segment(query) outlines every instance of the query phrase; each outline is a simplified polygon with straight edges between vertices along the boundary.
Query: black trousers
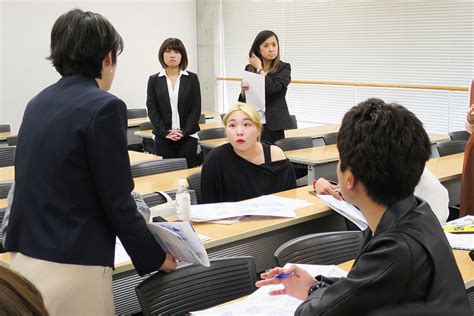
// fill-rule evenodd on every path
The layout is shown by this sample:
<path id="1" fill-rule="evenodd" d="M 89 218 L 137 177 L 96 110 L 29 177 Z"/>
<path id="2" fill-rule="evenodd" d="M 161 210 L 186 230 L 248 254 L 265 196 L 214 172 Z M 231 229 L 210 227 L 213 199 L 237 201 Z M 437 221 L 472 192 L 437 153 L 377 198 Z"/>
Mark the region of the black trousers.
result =
<path id="1" fill-rule="evenodd" d="M 285 130 L 279 130 L 273 131 L 269 130 L 266 128 L 266 124 L 263 124 L 262 130 L 261 141 L 266 143 L 269 144 L 273 144 L 277 141 L 281 139 L 285 138 L 284 131 Z"/>
<path id="2" fill-rule="evenodd" d="M 165 158 L 186 158 L 188 168 L 193 168 L 196 164 L 196 157 L 198 141 L 197 139 L 189 136 L 186 136 L 178 141 L 174 141 L 158 137 L 155 137 L 155 150 L 156 154 Z"/>

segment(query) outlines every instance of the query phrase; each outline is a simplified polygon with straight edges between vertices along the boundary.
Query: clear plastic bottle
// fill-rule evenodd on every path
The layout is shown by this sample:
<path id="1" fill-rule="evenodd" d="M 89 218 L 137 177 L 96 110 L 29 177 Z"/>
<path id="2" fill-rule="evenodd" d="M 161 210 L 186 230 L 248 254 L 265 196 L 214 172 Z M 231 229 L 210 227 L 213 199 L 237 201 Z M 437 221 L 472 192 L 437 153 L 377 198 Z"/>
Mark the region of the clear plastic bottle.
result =
<path id="1" fill-rule="evenodd" d="M 191 200 L 189 192 L 187 186 L 187 179 L 180 179 L 178 183 L 178 188 L 176 192 L 176 199 L 177 209 L 176 216 L 178 221 L 184 221 L 188 222 L 190 220 L 191 210 Z"/>

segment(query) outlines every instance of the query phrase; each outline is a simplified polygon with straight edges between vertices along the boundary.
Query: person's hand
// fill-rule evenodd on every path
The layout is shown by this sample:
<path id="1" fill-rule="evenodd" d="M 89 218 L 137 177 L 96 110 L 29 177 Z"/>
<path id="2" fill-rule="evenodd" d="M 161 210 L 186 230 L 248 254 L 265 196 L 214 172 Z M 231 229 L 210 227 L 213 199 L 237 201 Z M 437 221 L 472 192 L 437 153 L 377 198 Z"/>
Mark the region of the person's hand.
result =
<path id="1" fill-rule="evenodd" d="M 259 287 L 278 284 L 283 284 L 284 288 L 282 289 L 274 290 L 269 292 L 270 295 L 288 295 L 296 298 L 302 300 L 306 299 L 308 289 L 315 284 L 316 280 L 305 270 L 295 265 L 292 265 L 287 268 L 279 268 L 281 267 L 274 268 L 267 272 L 261 274 L 261 278 L 264 279 L 256 282 L 256 286 Z M 293 273 L 293 275 L 283 278 L 274 278 L 278 275 L 283 273 Z"/>
<path id="2" fill-rule="evenodd" d="M 176 141 L 180 140 L 183 136 L 182 131 L 178 129 L 171 129 L 166 137 L 168 139 L 173 140 L 171 141 Z"/>
<path id="3" fill-rule="evenodd" d="M 254 68 L 258 70 L 263 68 L 261 59 L 258 57 L 253 53 L 252 53 L 251 57 L 248 58 L 249 62 L 250 65 L 254 67 Z"/>
<path id="4" fill-rule="evenodd" d="M 315 189 L 317 194 L 327 195 L 331 195 L 335 198 L 339 200 L 343 200 L 342 199 L 341 195 L 337 192 L 336 193 L 337 186 L 331 184 L 330 182 L 323 178 L 319 178 L 316 183 L 316 185 Z"/>
<path id="5" fill-rule="evenodd" d="M 467 113 L 467 119 L 470 125 L 474 124 L 474 104 L 472 104 L 468 112 Z"/>
<path id="6" fill-rule="evenodd" d="M 170 253 L 166 252 L 166 257 L 164 262 L 159 269 L 160 270 L 165 272 L 169 272 L 173 271 L 177 268 L 178 262 Z"/>

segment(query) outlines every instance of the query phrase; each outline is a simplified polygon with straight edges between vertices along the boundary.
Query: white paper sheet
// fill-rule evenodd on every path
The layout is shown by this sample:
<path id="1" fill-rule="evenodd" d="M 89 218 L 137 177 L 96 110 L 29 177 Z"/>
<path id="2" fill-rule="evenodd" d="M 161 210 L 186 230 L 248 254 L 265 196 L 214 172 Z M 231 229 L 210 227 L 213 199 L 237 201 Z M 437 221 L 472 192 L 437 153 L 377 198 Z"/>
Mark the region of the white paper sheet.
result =
<path id="1" fill-rule="evenodd" d="M 455 249 L 468 250 L 474 250 L 474 234 L 470 233 L 466 233 L 454 234 L 447 232 L 445 232 L 446 236 L 451 247 L 451 248 Z"/>
<path id="2" fill-rule="evenodd" d="M 357 208 L 343 200 L 338 200 L 330 195 L 316 195 L 333 209 L 340 214 L 350 220 L 356 225 L 363 231 L 363 230 L 367 229 L 368 225 L 366 220 L 362 214 Z"/>
<path id="3" fill-rule="evenodd" d="M 256 216 L 263 216 L 284 217 L 293 218 L 297 217 L 294 210 L 303 207 L 311 205 L 311 203 L 305 200 L 285 198 L 271 195 L 272 196 L 263 196 L 253 199 L 237 202 L 214 203 L 194 205 L 191 206 L 191 219 L 195 222 L 217 220 L 228 218 L 245 216 L 249 215 Z"/>
<path id="4" fill-rule="evenodd" d="M 265 77 L 261 75 L 251 72 L 243 71 L 242 77 L 244 82 L 249 85 L 249 89 L 245 93 L 246 103 L 251 105 L 255 108 L 260 112 L 265 112 Z"/>

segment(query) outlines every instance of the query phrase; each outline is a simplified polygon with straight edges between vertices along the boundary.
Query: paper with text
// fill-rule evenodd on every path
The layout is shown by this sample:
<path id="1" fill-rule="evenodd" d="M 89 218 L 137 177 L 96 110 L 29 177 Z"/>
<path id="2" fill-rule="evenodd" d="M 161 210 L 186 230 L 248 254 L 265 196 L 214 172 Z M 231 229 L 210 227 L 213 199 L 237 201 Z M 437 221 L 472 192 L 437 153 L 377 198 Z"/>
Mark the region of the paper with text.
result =
<path id="1" fill-rule="evenodd" d="M 251 72 L 243 71 L 242 77 L 243 82 L 249 85 L 249 89 L 245 93 L 246 103 L 251 105 L 260 112 L 265 112 L 265 77 L 261 75 Z"/>
<path id="2" fill-rule="evenodd" d="M 337 212 L 351 221 L 356 225 L 363 231 L 367 229 L 368 225 L 366 220 L 362 214 L 357 208 L 343 200 L 339 200 L 330 195 L 317 195 L 317 196 Z"/>

